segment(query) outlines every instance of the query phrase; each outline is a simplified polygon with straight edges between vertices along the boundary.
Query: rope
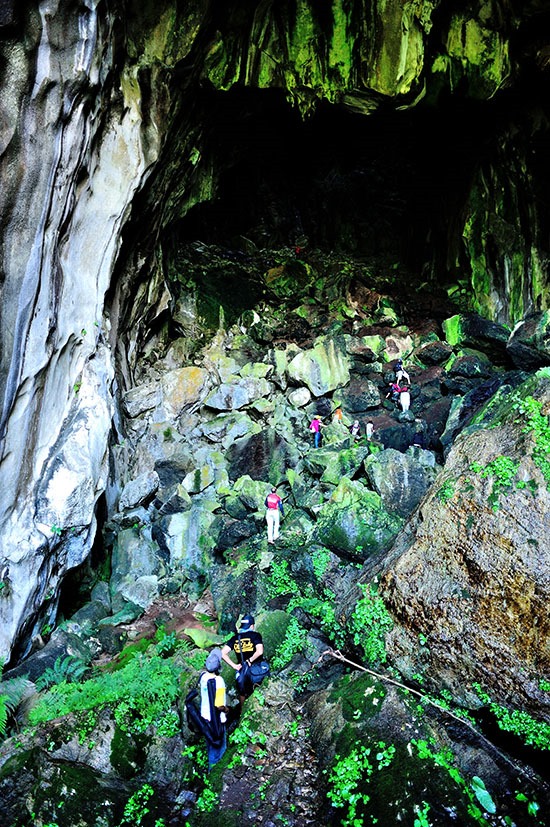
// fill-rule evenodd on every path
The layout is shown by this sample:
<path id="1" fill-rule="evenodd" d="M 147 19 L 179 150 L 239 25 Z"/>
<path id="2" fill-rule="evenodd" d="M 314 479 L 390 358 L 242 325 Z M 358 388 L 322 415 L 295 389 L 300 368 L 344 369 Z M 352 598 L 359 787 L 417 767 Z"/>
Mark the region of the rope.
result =
<path id="1" fill-rule="evenodd" d="M 476 736 L 486 744 L 490 752 L 493 751 L 516 772 L 523 776 L 533 783 L 532 775 L 526 770 L 519 766 L 505 754 L 492 742 L 487 738 L 472 724 L 467 720 L 461 717 L 428 696 L 412 688 L 401 682 L 370 669 L 347 658 L 338 650 L 334 650 L 331 647 L 322 653 L 318 659 L 317 663 L 321 662 L 325 656 L 330 656 L 359 670 L 369 674 L 381 681 L 389 683 L 406 691 L 420 698 L 446 715 L 454 719 L 471 730 Z"/>

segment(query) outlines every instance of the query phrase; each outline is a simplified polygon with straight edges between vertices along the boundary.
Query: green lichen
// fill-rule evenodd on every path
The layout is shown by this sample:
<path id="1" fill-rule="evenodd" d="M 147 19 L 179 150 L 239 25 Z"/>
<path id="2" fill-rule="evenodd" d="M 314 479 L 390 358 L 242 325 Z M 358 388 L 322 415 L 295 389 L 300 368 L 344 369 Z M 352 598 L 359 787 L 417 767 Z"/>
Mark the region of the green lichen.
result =
<path id="1" fill-rule="evenodd" d="M 454 346 L 460 342 L 462 338 L 462 332 L 461 319 L 460 315 L 455 315 L 443 321 L 442 326 L 446 341 L 449 345 Z"/>

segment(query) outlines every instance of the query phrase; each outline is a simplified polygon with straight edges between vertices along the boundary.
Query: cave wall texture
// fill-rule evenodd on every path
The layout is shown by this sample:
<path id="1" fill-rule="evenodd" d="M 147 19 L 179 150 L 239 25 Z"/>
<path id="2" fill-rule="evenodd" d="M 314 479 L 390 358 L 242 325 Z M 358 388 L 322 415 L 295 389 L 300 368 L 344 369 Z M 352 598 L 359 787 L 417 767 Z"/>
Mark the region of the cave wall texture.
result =
<path id="1" fill-rule="evenodd" d="M 117 481 L 109 482 L 108 441 L 120 389 L 131 389 L 142 356 L 155 340 L 155 324 L 170 305 L 168 253 L 189 218 L 199 232 L 239 233 L 293 245 L 302 233 L 319 246 L 345 243 L 361 252 L 389 255 L 394 244 L 420 280 L 467 282 L 473 306 L 489 318 L 512 325 L 530 311 L 548 308 L 548 103 L 543 94 L 548 79 L 550 11 L 542 0 L 475 0 L 463 4 L 447 0 L 336 0 L 322 5 L 312 0 L 153 1 L 2 0 L 0 7 L 1 96 L 0 101 L 1 304 L 0 561 L 9 567 L 13 600 L 0 602 L 0 656 L 8 657 L 14 641 L 31 633 L 45 598 L 90 552 L 96 535 L 98 506 L 117 497 Z M 268 226 L 260 234 L 258 211 Z"/>

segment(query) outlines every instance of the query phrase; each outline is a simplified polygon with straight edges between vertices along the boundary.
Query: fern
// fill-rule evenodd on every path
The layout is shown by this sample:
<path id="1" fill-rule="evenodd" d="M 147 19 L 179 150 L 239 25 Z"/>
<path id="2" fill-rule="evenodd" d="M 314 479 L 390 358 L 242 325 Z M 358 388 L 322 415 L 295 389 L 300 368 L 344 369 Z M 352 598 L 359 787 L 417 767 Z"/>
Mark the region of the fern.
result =
<path id="1" fill-rule="evenodd" d="M 19 677 L 0 682 L 0 736 L 6 736 L 9 715 L 14 714 L 28 688 L 33 685 L 26 677 Z"/>
<path id="2" fill-rule="evenodd" d="M 63 682 L 69 683 L 73 682 L 77 682 L 81 679 L 88 669 L 87 665 L 82 659 L 68 654 L 65 658 L 59 656 L 52 667 L 48 667 L 42 675 L 36 680 L 35 684 L 38 691 L 57 685 Z"/>

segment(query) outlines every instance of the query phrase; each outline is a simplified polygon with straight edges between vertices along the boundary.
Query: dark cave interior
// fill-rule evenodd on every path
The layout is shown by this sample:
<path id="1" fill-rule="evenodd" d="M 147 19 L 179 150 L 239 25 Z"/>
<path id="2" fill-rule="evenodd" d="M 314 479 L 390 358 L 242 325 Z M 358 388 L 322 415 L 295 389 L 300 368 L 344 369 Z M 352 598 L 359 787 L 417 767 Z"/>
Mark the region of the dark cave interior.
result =
<path id="1" fill-rule="evenodd" d="M 314 116 L 304 121 L 286 102 L 282 92 L 236 89 L 224 94 L 205 89 L 203 99 L 205 150 L 220 173 L 216 200 L 193 207 L 170 231 L 182 241 L 194 240 L 238 247 L 242 236 L 261 248 L 307 246 L 364 257 L 385 266 L 397 261 L 423 281 L 427 271 L 437 280 L 453 280 L 460 269 L 461 243 L 461 217 L 474 175 L 483 164 L 496 163 L 498 144 L 504 134 L 513 130 L 525 133 L 524 139 L 529 141 L 533 175 L 539 180 L 542 200 L 550 174 L 544 138 L 530 132 L 536 93 L 509 92 L 492 101 L 469 101 L 457 96 L 438 101 L 437 107 L 427 103 L 402 112 L 383 105 L 371 116 L 353 113 L 341 106 L 320 104 Z"/>

